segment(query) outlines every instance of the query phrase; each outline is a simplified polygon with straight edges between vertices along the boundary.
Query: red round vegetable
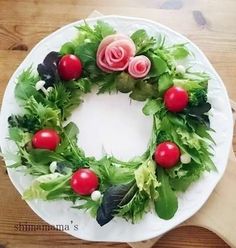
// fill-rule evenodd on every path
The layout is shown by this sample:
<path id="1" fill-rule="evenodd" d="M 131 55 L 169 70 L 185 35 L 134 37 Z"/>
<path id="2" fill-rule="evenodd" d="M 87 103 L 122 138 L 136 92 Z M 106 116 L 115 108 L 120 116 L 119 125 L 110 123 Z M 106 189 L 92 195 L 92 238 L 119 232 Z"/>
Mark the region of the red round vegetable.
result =
<path id="1" fill-rule="evenodd" d="M 156 148 L 154 155 L 155 162 L 160 166 L 164 168 L 169 168 L 173 167 L 179 162 L 180 156 L 180 151 L 178 147 L 175 143 L 167 141 L 166 142 L 160 143 Z"/>
<path id="2" fill-rule="evenodd" d="M 32 144 L 34 148 L 38 149 L 42 149 L 55 150 L 60 142 L 60 137 L 56 131 L 52 129 L 43 129 L 35 133 L 32 139 Z"/>
<path id="3" fill-rule="evenodd" d="M 166 91 L 164 95 L 164 102 L 167 109 L 171 112 L 180 112 L 184 110 L 184 109 L 188 104 L 189 99 L 187 91 L 179 87 L 173 86 Z"/>
<path id="4" fill-rule="evenodd" d="M 60 60 L 58 66 L 58 70 L 59 74 L 62 79 L 67 81 L 79 78 L 82 72 L 82 65 L 80 59 L 74 55 L 70 54 L 66 55 L 64 55 Z"/>
<path id="5" fill-rule="evenodd" d="M 80 195 L 89 195 L 98 188 L 98 178 L 96 174 L 91 170 L 86 168 L 80 168 L 82 169 L 77 170 L 72 176 L 70 184 L 71 184 L 71 188 L 72 188 L 74 192 Z"/>

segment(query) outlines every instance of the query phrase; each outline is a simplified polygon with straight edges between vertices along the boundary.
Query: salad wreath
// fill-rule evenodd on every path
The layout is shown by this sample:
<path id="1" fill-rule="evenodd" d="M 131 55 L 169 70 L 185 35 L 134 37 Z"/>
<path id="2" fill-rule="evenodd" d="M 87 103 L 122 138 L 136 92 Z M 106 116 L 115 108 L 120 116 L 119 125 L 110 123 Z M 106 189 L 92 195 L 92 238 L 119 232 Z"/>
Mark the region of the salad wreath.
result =
<path id="1" fill-rule="evenodd" d="M 185 44 L 175 44 L 167 47 L 164 36 L 151 37 L 142 29 L 136 31 L 129 36 L 118 33 L 108 24 L 98 20 L 95 25 L 91 26 L 86 23 L 77 27 L 79 33 L 77 37 L 63 45 L 59 51 L 51 51 L 37 67 L 37 72 L 31 67 L 24 70 L 18 78 L 15 89 L 15 96 L 23 110 L 23 115 L 11 115 L 8 120 L 9 124 L 9 137 L 18 146 L 17 162 L 9 167 L 15 168 L 23 166 L 25 173 L 35 176 L 31 186 L 23 193 L 23 199 L 27 200 L 38 199 L 46 200 L 65 199 L 73 202 L 73 208 L 82 209 L 91 213 L 102 227 L 116 216 L 127 219 L 134 223 L 142 219 L 144 214 L 153 208 L 160 219 L 172 219 L 178 208 L 177 194 L 184 191 L 206 171 L 216 170 L 211 158 L 214 142 L 209 133 L 211 131 L 208 112 L 212 108 L 207 98 L 207 92 L 209 77 L 206 73 L 193 71 L 189 68 L 184 67 L 181 63 L 187 56 L 193 56 Z M 153 126 L 149 144 L 145 152 L 129 161 L 121 161 L 111 155 L 107 155 L 98 160 L 93 157 L 88 157 L 77 144 L 78 128 L 75 124 L 67 121 L 73 110 L 83 102 L 83 97 L 94 88 L 98 87 L 98 94 L 114 92 L 128 93 L 127 97 L 136 101 L 144 101 L 143 114 L 153 117 Z"/>

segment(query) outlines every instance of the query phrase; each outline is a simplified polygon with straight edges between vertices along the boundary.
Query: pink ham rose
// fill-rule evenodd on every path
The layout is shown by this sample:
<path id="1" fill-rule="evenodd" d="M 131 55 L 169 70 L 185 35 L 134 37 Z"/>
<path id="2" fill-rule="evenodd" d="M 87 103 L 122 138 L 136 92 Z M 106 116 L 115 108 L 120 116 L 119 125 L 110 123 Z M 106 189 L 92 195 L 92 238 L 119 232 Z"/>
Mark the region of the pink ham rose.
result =
<path id="1" fill-rule="evenodd" d="M 135 45 L 133 41 L 129 37 L 122 34 L 113 34 L 115 35 L 110 35 L 104 38 L 101 42 L 98 48 L 96 58 L 97 62 L 97 66 L 102 70 L 106 72 L 119 71 L 124 71 L 128 66 L 130 58 L 134 56 L 136 51 Z"/>
<path id="2" fill-rule="evenodd" d="M 151 64 L 150 60 L 145 56 L 143 55 L 139 55 L 141 56 L 138 56 L 131 58 L 128 66 L 128 73 L 134 78 L 143 78 L 147 75 L 150 70 Z"/>

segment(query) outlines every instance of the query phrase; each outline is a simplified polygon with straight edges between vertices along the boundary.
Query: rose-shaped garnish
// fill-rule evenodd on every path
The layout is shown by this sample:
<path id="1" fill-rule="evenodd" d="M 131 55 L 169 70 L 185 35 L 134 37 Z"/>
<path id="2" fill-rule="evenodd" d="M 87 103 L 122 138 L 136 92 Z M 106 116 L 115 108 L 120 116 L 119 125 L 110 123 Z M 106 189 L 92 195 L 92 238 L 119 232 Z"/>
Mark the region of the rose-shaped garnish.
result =
<path id="1" fill-rule="evenodd" d="M 134 56 L 136 51 L 134 42 L 127 36 L 126 36 L 122 34 L 113 34 L 115 35 L 110 35 L 104 38 L 101 42 L 98 48 L 97 53 L 97 64 L 100 69 L 106 72 L 119 71 L 124 71 L 128 66 L 130 58 Z"/>
<path id="2" fill-rule="evenodd" d="M 151 65 L 151 63 L 149 59 L 145 56 L 143 55 L 139 55 L 141 56 L 138 56 L 131 58 L 128 68 L 128 72 L 132 77 L 137 78 L 141 78 L 145 77 L 148 73 L 150 69 Z"/>

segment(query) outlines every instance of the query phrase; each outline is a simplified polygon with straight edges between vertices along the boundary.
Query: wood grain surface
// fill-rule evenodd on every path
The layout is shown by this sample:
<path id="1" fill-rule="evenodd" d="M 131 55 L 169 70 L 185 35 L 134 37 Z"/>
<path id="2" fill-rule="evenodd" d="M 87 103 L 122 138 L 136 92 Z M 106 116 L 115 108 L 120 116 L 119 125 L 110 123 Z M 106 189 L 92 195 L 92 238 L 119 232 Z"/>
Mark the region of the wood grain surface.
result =
<path id="1" fill-rule="evenodd" d="M 188 37 L 200 47 L 207 56 L 224 81 L 230 97 L 236 101 L 236 89 L 235 85 L 236 71 L 236 0 L 230 0 L 158 0 L 77 0 L 13 0 L 0 1 L 0 103 L 6 86 L 11 75 L 35 44 L 47 35 L 64 25 L 87 16 L 95 9 L 104 14 L 116 14 L 142 17 L 157 21 L 170 27 Z M 18 248 L 65 247 L 72 246 L 81 248 L 100 247 L 114 247 L 121 248 L 130 247 L 126 244 L 116 243 L 95 243 L 79 240 L 59 231 L 28 231 L 20 230 L 19 224 L 46 225 L 21 199 L 20 196 L 8 178 L 3 162 L 1 162 L 0 175 L 0 248 Z M 160 239 L 154 247 L 182 248 L 187 247 L 230 247 L 214 234 L 202 228 L 196 227 L 181 227 L 170 232 Z M 233 148 L 236 153 L 236 136 L 234 136 Z"/>

